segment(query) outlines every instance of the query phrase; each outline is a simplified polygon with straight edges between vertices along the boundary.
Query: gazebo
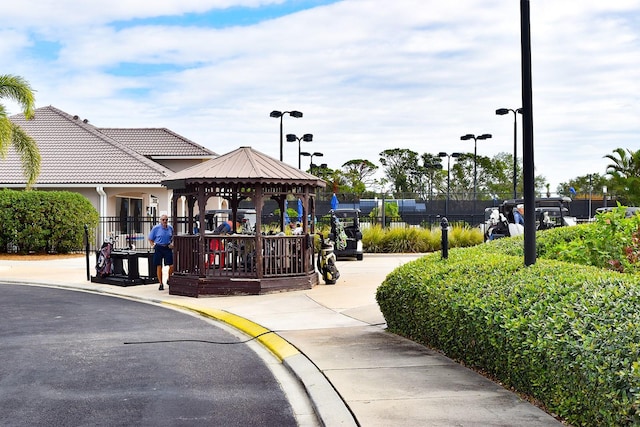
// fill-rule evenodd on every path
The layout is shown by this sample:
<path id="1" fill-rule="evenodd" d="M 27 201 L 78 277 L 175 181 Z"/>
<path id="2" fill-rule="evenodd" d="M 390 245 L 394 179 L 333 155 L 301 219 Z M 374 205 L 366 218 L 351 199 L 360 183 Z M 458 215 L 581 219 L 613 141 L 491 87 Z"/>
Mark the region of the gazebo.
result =
<path id="1" fill-rule="evenodd" d="M 315 189 L 327 186 L 323 180 L 286 164 L 248 147 L 240 147 L 232 152 L 176 173 L 161 183 L 173 191 L 172 218 L 174 230 L 178 230 L 177 215 L 178 200 L 184 196 L 188 212 L 186 232 L 174 235 L 174 273 L 169 279 L 169 293 L 173 295 L 192 296 L 245 294 L 254 295 L 272 292 L 309 289 L 319 283 L 319 276 L 314 267 L 314 221 L 302 221 L 303 233 L 299 235 L 289 235 L 285 233 L 286 199 L 301 200 L 303 209 L 302 218 L 315 218 Z M 213 234 L 203 226 L 195 228 L 195 206 L 203 224 L 208 199 L 217 196 L 226 199 L 232 212 L 233 233 L 221 235 Z M 279 218 L 280 232 L 276 234 L 262 232 L 262 213 L 264 202 L 270 199 L 277 201 L 281 213 Z M 256 211 L 255 229 L 250 235 L 237 229 L 239 203 L 250 199 Z"/>

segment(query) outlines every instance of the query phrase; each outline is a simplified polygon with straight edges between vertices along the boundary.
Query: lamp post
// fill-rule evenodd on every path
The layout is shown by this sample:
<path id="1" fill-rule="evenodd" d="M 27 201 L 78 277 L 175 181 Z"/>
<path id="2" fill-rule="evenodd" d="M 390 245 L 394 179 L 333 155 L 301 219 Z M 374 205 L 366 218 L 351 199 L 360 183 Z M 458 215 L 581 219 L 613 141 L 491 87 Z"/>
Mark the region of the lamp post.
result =
<path id="1" fill-rule="evenodd" d="M 536 259 L 535 199 L 534 140 L 533 117 L 532 86 L 531 36 L 530 19 L 530 0 L 520 0 L 521 41 L 521 62 L 522 76 L 521 81 L 522 87 L 523 145 L 523 196 L 525 208 L 524 253 L 525 266 L 535 265 Z"/>
<path id="2" fill-rule="evenodd" d="M 283 112 L 275 110 L 270 113 L 270 117 L 275 118 L 280 118 L 280 161 L 283 161 L 283 119 L 284 115 L 288 114 L 292 117 L 299 118 L 303 117 L 303 113 L 299 111 L 293 110 L 295 111 L 285 111 Z"/>
<path id="3" fill-rule="evenodd" d="M 455 153 L 448 154 L 445 152 L 439 152 L 437 157 L 447 157 L 448 159 L 447 170 L 447 194 L 445 206 L 445 217 L 448 217 L 448 208 L 450 196 L 450 165 L 451 157 L 456 158 L 460 157 L 462 153 L 453 152 Z"/>
<path id="4" fill-rule="evenodd" d="M 511 112 L 514 114 L 514 143 L 513 158 L 514 156 L 513 165 L 513 198 L 516 199 L 517 197 L 517 114 L 522 114 L 522 108 L 513 109 L 505 108 L 500 108 L 496 110 L 496 115 L 505 115 Z"/>
<path id="5" fill-rule="evenodd" d="M 323 155 L 323 153 L 319 152 L 312 152 L 314 153 L 306 152 L 301 152 L 300 155 L 303 156 L 310 157 L 310 165 L 309 169 L 312 174 L 313 172 L 313 167 L 315 166 L 313 163 L 313 157 L 322 157 Z"/>
<path id="6" fill-rule="evenodd" d="M 294 134 L 287 134 L 286 137 L 288 142 L 293 142 L 298 141 L 298 159 L 299 161 L 298 168 L 301 169 L 301 149 L 300 145 L 301 141 L 309 142 L 313 141 L 313 135 L 311 134 L 305 134 L 301 137 L 299 138 Z"/>
<path id="7" fill-rule="evenodd" d="M 492 134 L 484 134 L 477 136 L 473 134 L 467 134 L 460 137 L 461 140 L 468 140 L 473 139 L 474 141 L 474 200 L 474 214 L 475 212 L 475 202 L 477 198 L 477 159 L 477 140 L 484 140 L 492 138 Z"/>

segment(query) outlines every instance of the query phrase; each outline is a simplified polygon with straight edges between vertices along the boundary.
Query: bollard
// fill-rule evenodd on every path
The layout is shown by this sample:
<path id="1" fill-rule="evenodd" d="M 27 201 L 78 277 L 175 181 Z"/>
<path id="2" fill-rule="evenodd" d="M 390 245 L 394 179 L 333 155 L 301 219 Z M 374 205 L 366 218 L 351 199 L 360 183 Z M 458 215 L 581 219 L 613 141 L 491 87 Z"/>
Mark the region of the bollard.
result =
<path id="1" fill-rule="evenodd" d="M 86 267 L 87 281 L 91 281 L 90 270 L 90 249 L 89 236 L 88 225 L 84 224 L 85 240 L 85 249 L 86 263 Z"/>
<path id="2" fill-rule="evenodd" d="M 448 244 L 449 246 L 448 237 L 448 233 L 449 225 L 448 221 L 446 217 L 443 217 L 441 220 L 442 238 L 441 236 L 442 258 L 443 259 L 447 259 L 448 257 Z"/>

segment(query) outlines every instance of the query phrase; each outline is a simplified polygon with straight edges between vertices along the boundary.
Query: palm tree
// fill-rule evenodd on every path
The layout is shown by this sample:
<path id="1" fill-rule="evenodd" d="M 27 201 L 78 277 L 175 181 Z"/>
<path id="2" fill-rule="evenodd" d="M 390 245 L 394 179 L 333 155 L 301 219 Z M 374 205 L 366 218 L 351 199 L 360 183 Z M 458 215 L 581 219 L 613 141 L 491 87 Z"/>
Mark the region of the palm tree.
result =
<path id="1" fill-rule="evenodd" d="M 618 148 L 612 151 L 617 155 L 617 157 L 613 154 L 609 154 L 604 156 L 614 163 L 607 165 L 607 173 L 611 175 L 619 175 L 626 178 L 640 177 L 640 150 L 634 152 L 633 150 Z"/>
<path id="2" fill-rule="evenodd" d="M 624 204 L 633 205 L 640 203 L 640 150 L 635 151 L 627 149 L 618 148 L 612 151 L 615 153 L 603 156 L 612 161 L 612 164 L 607 165 L 607 174 L 611 176 L 611 183 L 613 187 L 613 191 L 618 197 L 618 201 Z"/>
<path id="3" fill-rule="evenodd" d="M 0 158 L 4 159 L 8 152 L 9 146 L 13 146 L 16 151 L 20 156 L 24 174 L 27 179 L 27 188 L 29 188 L 35 183 L 40 171 L 40 163 L 41 159 L 36 142 L 19 127 L 9 120 L 5 106 L 0 103 Z M 18 76 L 8 75 L 0 75 L 0 99 L 7 98 L 17 102 L 21 107 L 26 119 L 32 119 L 34 115 L 35 103 L 34 92 L 27 81 Z"/>

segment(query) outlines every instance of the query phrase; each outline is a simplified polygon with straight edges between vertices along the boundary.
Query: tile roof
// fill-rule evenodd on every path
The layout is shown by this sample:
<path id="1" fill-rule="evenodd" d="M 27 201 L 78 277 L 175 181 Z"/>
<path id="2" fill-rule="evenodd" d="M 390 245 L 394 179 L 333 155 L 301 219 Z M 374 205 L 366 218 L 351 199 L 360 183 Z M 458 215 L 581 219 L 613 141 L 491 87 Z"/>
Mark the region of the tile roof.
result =
<path id="1" fill-rule="evenodd" d="M 194 142 L 165 128 L 97 128 L 100 132 L 116 140 L 121 142 L 139 153 L 150 158 L 179 158 L 183 157 L 194 158 L 210 158 L 218 155 L 217 154 Z"/>
<path id="2" fill-rule="evenodd" d="M 187 181 L 226 183 L 250 183 L 275 184 L 286 183 L 292 185 L 310 185 L 325 187 L 326 183 L 318 177 L 300 170 L 249 147 L 241 147 L 236 150 L 170 175 L 162 184 L 172 188 L 178 188 L 183 183 Z"/>
<path id="3" fill-rule="evenodd" d="M 52 106 L 35 109 L 35 119 L 26 120 L 22 114 L 11 116 L 10 120 L 19 126 L 36 141 L 41 155 L 41 172 L 35 186 L 49 184 L 156 184 L 173 172 L 127 145 L 132 138 L 128 138 L 123 143 L 99 129 L 76 116 L 72 116 Z M 7 157 L 0 161 L 2 172 L 0 176 L 0 185 L 22 184 L 25 182 L 18 154 L 10 147 Z M 142 137 L 138 135 L 135 147 L 140 149 Z M 158 134 L 171 134 L 161 130 Z M 184 138 L 178 137 L 183 141 L 189 141 Z"/>

